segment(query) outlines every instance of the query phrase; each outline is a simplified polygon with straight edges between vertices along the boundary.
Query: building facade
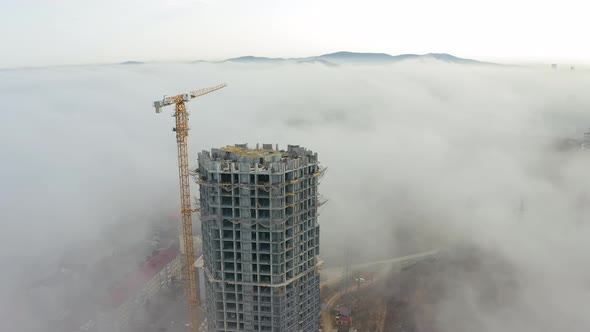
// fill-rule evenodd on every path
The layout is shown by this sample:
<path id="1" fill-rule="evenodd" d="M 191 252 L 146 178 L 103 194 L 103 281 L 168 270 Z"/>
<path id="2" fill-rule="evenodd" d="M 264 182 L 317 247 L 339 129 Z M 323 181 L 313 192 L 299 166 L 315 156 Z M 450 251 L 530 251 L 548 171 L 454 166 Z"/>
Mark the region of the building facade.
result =
<path id="1" fill-rule="evenodd" d="M 107 295 L 98 315 L 98 327 L 100 332 L 124 332 L 129 331 L 129 327 L 132 322 L 141 320 L 146 303 L 157 294 L 163 288 L 172 284 L 173 280 L 181 278 L 182 267 L 181 256 L 178 250 L 174 249 L 165 249 L 159 251 L 156 255 L 152 256 L 140 269 L 128 274 L 124 279 L 111 287 L 108 291 Z"/>
<path id="2" fill-rule="evenodd" d="M 298 146 L 288 146 L 287 151 L 275 149 L 269 144 L 264 144 L 261 149 L 249 149 L 246 144 L 205 151 L 199 154 L 199 177 L 205 284 L 206 290 L 207 318 L 209 332 L 222 331 L 269 331 L 280 332 L 303 331 L 317 331 L 319 326 L 320 305 L 319 290 L 319 227 L 317 219 L 319 201 L 317 187 L 322 171 L 319 166 L 317 154 Z"/>

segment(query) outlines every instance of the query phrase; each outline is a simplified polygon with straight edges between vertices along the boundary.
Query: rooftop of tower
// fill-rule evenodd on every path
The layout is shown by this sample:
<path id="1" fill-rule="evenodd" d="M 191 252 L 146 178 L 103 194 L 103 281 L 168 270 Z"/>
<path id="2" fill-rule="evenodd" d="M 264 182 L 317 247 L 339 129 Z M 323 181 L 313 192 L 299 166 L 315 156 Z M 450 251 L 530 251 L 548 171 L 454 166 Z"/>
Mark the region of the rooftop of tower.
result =
<path id="1" fill-rule="evenodd" d="M 280 155 L 281 153 L 280 151 L 272 150 L 274 149 L 256 148 L 253 149 L 246 146 L 238 145 L 236 146 L 228 146 L 220 148 L 221 150 L 234 153 L 238 155 L 249 157 L 259 158 L 263 158 L 275 155 Z M 264 146 L 266 147 L 266 143 Z"/>
<path id="2" fill-rule="evenodd" d="M 303 147 L 296 145 L 288 145 L 286 150 L 279 149 L 278 145 L 268 144 L 256 144 L 256 148 L 249 148 L 247 144 L 237 144 L 233 146 L 227 146 L 219 148 L 212 148 L 210 152 L 206 151 L 199 153 L 199 158 L 203 161 L 207 160 L 211 162 L 238 163 L 265 165 L 269 165 L 277 163 L 288 164 L 290 169 L 294 167 L 301 167 L 294 164 L 301 165 L 312 163 L 317 163 L 317 154 Z"/>

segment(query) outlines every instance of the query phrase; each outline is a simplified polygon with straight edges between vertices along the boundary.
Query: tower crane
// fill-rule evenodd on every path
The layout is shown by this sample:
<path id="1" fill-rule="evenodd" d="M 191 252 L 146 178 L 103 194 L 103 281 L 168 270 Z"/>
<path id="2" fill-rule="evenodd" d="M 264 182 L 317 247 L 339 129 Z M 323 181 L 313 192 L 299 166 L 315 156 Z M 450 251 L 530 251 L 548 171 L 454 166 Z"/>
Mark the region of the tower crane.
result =
<path id="1" fill-rule="evenodd" d="M 173 115 L 176 119 L 176 125 L 173 129 L 176 133 L 180 187 L 181 212 L 182 216 L 182 235 L 184 244 L 186 293 L 188 301 L 189 313 L 190 331 L 195 332 L 199 330 L 199 300 L 197 292 L 197 281 L 195 271 L 193 265 L 195 261 L 195 256 L 193 244 L 192 217 L 192 213 L 198 210 L 191 207 L 189 178 L 187 140 L 189 127 L 188 126 L 188 120 L 189 114 L 186 109 L 185 103 L 193 99 L 228 86 L 224 83 L 219 85 L 172 96 L 166 96 L 161 100 L 153 102 L 157 114 L 162 112 L 162 108 L 171 105 L 175 104 L 175 112 Z"/>

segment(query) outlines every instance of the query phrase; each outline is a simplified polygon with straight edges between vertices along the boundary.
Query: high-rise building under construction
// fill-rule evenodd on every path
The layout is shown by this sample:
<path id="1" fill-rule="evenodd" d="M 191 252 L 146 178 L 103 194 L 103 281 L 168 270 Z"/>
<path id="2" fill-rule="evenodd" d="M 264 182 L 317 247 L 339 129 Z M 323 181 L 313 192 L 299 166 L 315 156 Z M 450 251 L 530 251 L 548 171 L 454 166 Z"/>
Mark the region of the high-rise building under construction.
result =
<path id="1" fill-rule="evenodd" d="M 299 146 L 290 146 L 284 151 L 267 144 L 255 149 L 243 144 L 205 151 L 199 154 L 199 172 L 200 195 L 207 319 L 208 331 L 265 331 L 282 332 L 318 330 L 320 310 L 319 285 L 319 226 L 317 220 L 319 201 L 317 187 L 321 172 L 316 153 Z"/>

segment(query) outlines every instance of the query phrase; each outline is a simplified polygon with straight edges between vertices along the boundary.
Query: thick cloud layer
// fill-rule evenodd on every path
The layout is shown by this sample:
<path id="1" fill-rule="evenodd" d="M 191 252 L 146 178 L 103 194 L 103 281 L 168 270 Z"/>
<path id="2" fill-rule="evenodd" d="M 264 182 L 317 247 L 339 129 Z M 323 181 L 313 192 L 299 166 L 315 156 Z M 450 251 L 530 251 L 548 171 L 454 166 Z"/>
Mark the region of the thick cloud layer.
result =
<path id="1" fill-rule="evenodd" d="M 97 260 L 115 244 L 108 236 L 117 225 L 125 224 L 129 241 L 139 237 L 150 222 L 175 216 L 178 207 L 175 139 L 171 130 L 174 121 L 166 114 L 155 114 L 150 102 L 163 96 L 226 82 L 229 87 L 190 103 L 191 117 L 190 153 L 195 164 L 197 151 L 237 143 L 260 143 L 299 144 L 316 150 L 328 171 L 320 190 L 331 200 L 321 214 L 322 254 L 328 265 L 343 263 L 342 253 L 348 252 L 356 261 L 395 256 L 420 250 L 466 242 L 502 256 L 517 270 L 519 291 L 511 312 L 486 311 L 468 300 L 477 296 L 478 288 L 456 287 L 448 291 L 448 305 L 440 309 L 441 331 L 470 330 L 454 317 L 463 312 L 475 318 L 483 331 L 548 331 L 562 326 L 571 331 L 586 330 L 590 325 L 586 312 L 590 275 L 588 253 L 590 180 L 586 175 L 590 154 L 585 151 L 560 151 L 555 148 L 556 139 L 580 136 L 590 124 L 589 72 L 523 68 L 463 66 L 437 63 L 409 62 L 386 66 L 326 67 L 319 65 L 253 66 L 233 64 L 154 64 L 135 66 L 102 66 L 0 71 L 0 94 L 4 111 L 0 124 L 2 185 L 0 191 L 3 251 L 0 262 L 15 267 L 2 277 L 0 312 L 18 312 L 4 324 L 14 331 L 14 318 L 32 320 L 28 306 L 12 305 L 28 282 L 35 280 L 33 265 L 45 262 L 48 266 L 62 251 L 88 247 Z"/>

